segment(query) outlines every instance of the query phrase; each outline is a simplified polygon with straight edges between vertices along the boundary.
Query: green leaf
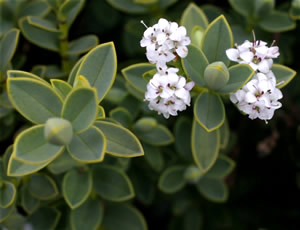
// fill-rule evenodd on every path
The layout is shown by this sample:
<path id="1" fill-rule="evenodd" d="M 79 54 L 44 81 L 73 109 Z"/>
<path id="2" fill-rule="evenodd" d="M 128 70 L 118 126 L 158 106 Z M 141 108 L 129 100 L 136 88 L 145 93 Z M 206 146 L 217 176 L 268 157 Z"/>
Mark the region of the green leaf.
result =
<path id="1" fill-rule="evenodd" d="M 30 78 L 41 81 L 45 83 L 46 83 L 46 81 L 38 76 L 32 73 L 27 72 L 18 70 L 10 70 L 6 72 L 8 73 L 7 74 L 8 78 Z"/>
<path id="2" fill-rule="evenodd" d="M 107 140 L 107 144 L 106 153 L 116 156 L 121 157 L 133 157 L 145 155 L 142 146 L 140 142 L 134 134 L 127 129 L 122 127 L 122 126 L 114 124 L 109 122 L 101 121 L 96 121 L 95 126 L 102 130 Z"/>
<path id="3" fill-rule="evenodd" d="M 45 125 L 37 125 L 27 129 L 18 135 L 15 141 L 14 146 L 14 152 L 15 156 L 18 160 L 23 162 L 27 164 L 39 165 L 48 162 L 48 163 L 57 157 L 63 151 L 64 147 L 55 145 L 48 143 L 44 136 L 44 131 Z"/>
<path id="4" fill-rule="evenodd" d="M 239 89 L 244 85 L 251 79 L 255 72 L 248 64 L 238 64 L 233 66 L 228 69 L 230 75 L 229 80 L 226 85 L 222 88 L 218 90 L 218 92 L 227 94 L 233 92 L 237 91 Z"/>
<path id="5" fill-rule="evenodd" d="M 190 3 L 183 13 L 180 21 L 180 25 L 184 26 L 187 30 L 187 34 L 191 37 L 193 28 L 196 26 L 200 26 L 203 30 L 204 29 L 208 26 L 208 20 L 204 13 L 196 4 L 192 3 Z"/>
<path id="6" fill-rule="evenodd" d="M 164 192 L 167 193 L 174 193 L 178 191 L 184 187 L 186 183 L 184 176 L 185 168 L 187 167 L 181 166 L 172 166 L 168 168 L 160 175 L 160 176 L 158 184 L 159 189 Z"/>
<path id="7" fill-rule="evenodd" d="M 207 132 L 195 119 L 193 122 L 192 135 L 192 137 L 191 141 L 193 157 L 196 164 L 203 172 L 207 172 L 214 164 L 218 156 L 220 143 L 219 131 L 218 129 L 211 132 Z"/>
<path id="8" fill-rule="evenodd" d="M 69 170 L 74 167 L 81 165 L 71 157 L 67 150 L 65 150 L 62 154 L 49 164 L 47 168 L 53 174 L 60 174 L 65 172 Z"/>
<path id="9" fill-rule="evenodd" d="M 79 134 L 74 134 L 71 142 L 67 147 L 67 149 L 71 156 L 73 158 L 77 161 L 81 163 L 92 163 L 99 162 L 103 161 L 106 148 L 107 145 L 106 138 L 102 131 L 94 126 L 92 126 L 92 127 L 85 131 Z"/>
<path id="10" fill-rule="evenodd" d="M 273 64 L 272 66 L 272 70 L 276 78 L 277 83 L 283 82 L 280 85 L 279 83 L 278 88 L 282 88 L 286 86 L 296 75 L 296 71 L 295 71 L 292 69 L 282 65 L 278 64 Z"/>
<path id="11" fill-rule="evenodd" d="M 28 191 L 27 186 L 26 184 L 21 190 L 21 204 L 23 209 L 29 214 L 31 214 L 36 211 L 36 210 L 40 205 L 40 200 L 36 198 Z"/>
<path id="12" fill-rule="evenodd" d="M 119 229 L 126 230 L 148 230 L 146 222 L 140 211 L 130 205 L 126 204 L 121 204 L 117 205 L 108 205 L 105 210 L 103 224 L 104 229 L 107 230 L 115 230 Z"/>
<path id="13" fill-rule="evenodd" d="M 62 103 L 59 97 L 55 92 L 49 85 L 38 80 L 27 78 L 19 77 L 21 78 L 8 78 L 7 85 L 8 93 L 10 100 L 18 112 L 22 114 L 25 118 L 34 123 L 39 124 L 45 123 L 49 118 L 54 117 L 59 117 L 61 112 L 62 107 Z"/>
<path id="14" fill-rule="evenodd" d="M 126 13 L 132 13 L 137 14 L 146 13 L 148 10 L 150 6 L 151 5 L 145 4 L 138 4 L 134 1 L 136 0 L 107 0 L 107 2 L 113 6 L 113 7 L 117 9 L 125 12 Z"/>
<path id="15" fill-rule="evenodd" d="M 228 122 L 228 118 L 227 120 L 226 118 L 223 124 L 219 129 L 220 133 L 220 148 L 222 149 L 226 149 L 227 146 L 229 142 L 230 136 L 230 130 Z"/>
<path id="16" fill-rule="evenodd" d="M 75 133 L 79 133 L 85 131 L 93 124 L 96 119 L 98 111 L 97 110 L 97 98 L 95 89 L 87 88 L 76 88 L 69 93 L 65 100 L 62 110 L 62 117 L 70 121 L 72 125 L 73 129 Z"/>
<path id="17" fill-rule="evenodd" d="M 225 155 L 220 155 L 213 166 L 205 175 L 205 177 L 214 178 L 223 178 L 227 176 L 231 173 L 235 166 L 235 162 Z"/>
<path id="18" fill-rule="evenodd" d="M 194 26 L 192 30 L 191 37 L 191 44 L 194 44 L 195 46 L 200 48 L 201 47 L 201 43 L 204 33 L 205 30 L 201 28 L 203 27 L 198 26 Z"/>
<path id="19" fill-rule="evenodd" d="M 121 70 L 122 73 L 127 82 L 134 88 L 141 93 L 145 94 L 147 83 L 143 78 L 143 74 L 153 69 L 154 67 L 154 65 L 147 63 L 141 63 L 137 64 L 134 64 L 127 67 Z"/>
<path id="20" fill-rule="evenodd" d="M 207 29 L 205 30 L 201 44 L 201 47 L 209 62 L 210 63 L 217 61 L 221 61 L 227 65 L 229 64 L 229 61 L 226 55 L 226 49 L 231 48 L 233 45 L 233 37 L 230 26 L 229 25 L 227 21 L 223 15 L 221 15 L 208 25 Z"/>
<path id="21" fill-rule="evenodd" d="M 71 209 L 75 209 L 80 206 L 83 202 L 85 202 L 92 190 L 93 183 L 92 179 L 92 175 L 88 170 L 80 169 L 73 169 L 68 172 L 65 175 L 63 179 L 62 188 L 62 192 L 65 200 Z"/>
<path id="22" fill-rule="evenodd" d="M 0 184 L 0 208 L 2 208 L 4 209 L 8 207 L 13 204 L 13 203 L 15 199 L 16 194 L 16 190 L 15 185 L 9 182 L 5 181 L 1 181 Z"/>
<path id="23" fill-rule="evenodd" d="M 205 91 L 203 91 L 197 98 L 194 105 L 194 116 L 196 121 L 208 132 L 209 132 L 213 131 L 217 129 L 224 123 L 225 117 L 225 109 L 222 100 L 219 95 L 211 92 Z"/>
<path id="24" fill-rule="evenodd" d="M 12 213 L 15 209 L 15 201 L 14 204 L 9 206 L 9 207 L 5 208 L 1 208 L 0 206 L 0 223 L 1 223 L 7 219 Z"/>
<path id="25" fill-rule="evenodd" d="M 37 27 L 30 24 L 29 19 L 29 17 L 25 17 L 19 20 L 19 26 L 25 38 L 36 45 L 45 49 L 49 49 L 49 50 L 58 52 L 59 50 L 59 42 L 58 33 L 45 30 Z"/>
<path id="26" fill-rule="evenodd" d="M 19 176 L 23 176 L 34 173 L 35 172 L 43 168 L 48 165 L 50 161 L 40 164 L 34 164 L 36 165 L 28 164 L 16 159 L 14 155 L 13 154 L 10 158 L 7 172 L 8 176 L 12 176 L 16 177 Z"/>
<path id="27" fill-rule="evenodd" d="M 55 229 L 56 225 L 57 225 L 60 218 L 61 214 L 60 212 L 53 208 L 43 207 L 41 207 L 29 217 L 28 218 L 28 223 L 30 223 L 31 224 L 33 229 L 36 230 L 46 230 Z"/>
<path id="28" fill-rule="evenodd" d="M 273 11 L 265 17 L 259 22 L 259 26 L 263 29 L 269 32 L 283 32 L 291 30 L 295 28 L 296 27 L 296 23 L 289 17 L 288 13 L 274 10 L 275 11 Z"/>
<path id="29" fill-rule="evenodd" d="M 103 205 L 99 200 L 95 200 L 87 199 L 82 205 L 75 209 L 71 211 L 70 215 L 70 219 L 72 228 L 72 230 L 96 230 L 101 224 L 103 219 L 104 209 Z"/>
<path id="30" fill-rule="evenodd" d="M 81 64 L 84 59 L 85 56 L 84 56 L 80 58 L 73 67 L 69 75 L 68 79 L 68 83 L 71 85 L 73 85 L 78 72 L 79 68 Z"/>
<path id="31" fill-rule="evenodd" d="M 59 8 L 58 15 L 59 19 L 63 21 L 69 26 L 71 26 L 71 25 L 83 7 L 84 5 L 85 0 L 77 0 L 75 1 L 69 0 L 65 1 L 64 2 Z"/>
<path id="32" fill-rule="evenodd" d="M 51 21 L 45 19 L 39 18 L 41 17 L 28 16 L 27 19 L 29 24 L 40 29 L 51 32 L 54 32 L 59 33 L 58 26 Z"/>
<path id="33" fill-rule="evenodd" d="M 113 43 L 111 42 L 99 45 L 91 50 L 84 58 L 78 70 L 77 75 L 81 75 L 85 76 L 88 80 L 91 86 L 96 88 L 98 93 L 98 103 L 102 100 L 108 92 L 112 85 L 115 79 L 117 66 L 117 61 L 115 48 Z"/>
<path id="34" fill-rule="evenodd" d="M 70 85 L 66 82 L 62 80 L 56 79 L 51 79 L 50 81 L 52 86 L 58 95 L 63 99 L 65 99 L 69 93 L 72 89 L 72 86 Z"/>
<path id="35" fill-rule="evenodd" d="M 182 58 L 182 62 L 183 68 L 188 77 L 189 77 L 199 86 L 205 86 L 204 73 L 204 71 L 208 64 L 209 64 L 207 59 L 205 55 L 202 51 L 202 50 L 196 47 L 196 46 L 192 44 L 187 48 L 189 49 L 189 53 L 187 57 L 183 59 Z"/>
<path id="36" fill-rule="evenodd" d="M 150 129 L 146 131 L 145 130 L 145 126 L 140 126 L 140 121 L 136 121 L 138 122 L 133 126 L 133 130 L 136 135 L 144 142 L 155 146 L 161 146 L 168 145 L 174 142 L 174 137 L 173 135 L 166 126 L 159 124 L 158 124 L 154 126 Z M 139 120 L 146 119 L 144 118 L 143 118 Z"/>
<path id="37" fill-rule="evenodd" d="M 104 119 L 106 117 L 104 108 L 102 106 L 98 105 L 98 109 L 97 120 L 100 119 Z"/>
<path id="38" fill-rule="evenodd" d="M 99 41 L 97 36 L 93 35 L 85 35 L 87 36 L 83 36 L 78 39 L 74 40 L 69 43 L 67 55 L 79 55 L 88 51 L 97 45 L 98 45 Z"/>
<path id="39" fill-rule="evenodd" d="M 164 158 L 160 149 L 151 145 L 145 144 L 143 144 L 143 146 L 145 153 L 145 159 L 152 169 L 153 169 L 158 172 L 161 171 L 164 165 Z"/>
<path id="40" fill-rule="evenodd" d="M 21 8 L 18 17 L 19 18 L 26 16 L 37 16 L 42 17 L 47 14 L 50 10 L 50 8 L 47 3 L 43 0 L 37 0 L 33 1 L 27 2 L 28 4 L 25 5 L 25 7 Z"/>
<path id="41" fill-rule="evenodd" d="M 229 0 L 229 2 L 233 9 L 242 15 L 246 17 L 250 16 L 254 14 L 254 0 Z"/>
<path id="42" fill-rule="evenodd" d="M 41 200 L 50 200 L 54 198 L 59 194 L 58 189 L 54 180 L 50 177 L 46 175 L 42 174 L 33 174 L 30 178 L 28 185 L 27 183 L 27 188 L 31 195 Z"/>
<path id="43" fill-rule="evenodd" d="M 214 62 L 208 65 L 205 70 L 204 73 L 204 79 L 208 88 L 209 89 L 215 91 L 225 86 L 229 79 L 229 72 L 227 68 L 223 62 L 221 62 L 217 61 L 219 62 Z"/>
<path id="44" fill-rule="evenodd" d="M 214 202 L 225 202 L 228 198 L 228 190 L 224 182 L 220 179 L 218 179 L 203 177 L 203 178 L 199 180 L 199 181 L 196 185 L 196 187 L 201 194 L 206 198 Z"/>
<path id="45" fill-rule="evenodd" d="M 192 155 L 191 144 L 191 136 L 192 124 L 192 120 L 186 117 L 182 116 L 178 118 L 174 127 L 175 143 L 175 147 L 178 154 L 185 160 L 191 162 L 193 161 Z"/>
<path id="46" fill-rule="evenodd" d="M 123 126 L 127 128 L 131 125 L 132 119 L 132 118 L 128 110 L 122 107 L 117 107 L 113 109 L 112 109 L 109 114 L 111 118 L 118 122 Z"/>
<path id="47" fill-rule="evenodd" d="M 21 32 L 17 29 L 12 29 L 5 33 L 4 35 L 0 41 L 0 52 L 1 56 L 0 61 L 0 69 L 3 70 L 10 62 L 16 50 L 19 38 L 19 33 Z"/>
<path id="48" fill-rule="evenodd" d="M 134 189 L 130 180 L 126 174 L 121 170 L 117 168 L 110 166 L 99 166 L 94 169 L 93 174 L 93 179 L 94 189 L 98 195 L 105 199 L 110 201 L 119 202 L 131 199 L 135 196 Z"/>

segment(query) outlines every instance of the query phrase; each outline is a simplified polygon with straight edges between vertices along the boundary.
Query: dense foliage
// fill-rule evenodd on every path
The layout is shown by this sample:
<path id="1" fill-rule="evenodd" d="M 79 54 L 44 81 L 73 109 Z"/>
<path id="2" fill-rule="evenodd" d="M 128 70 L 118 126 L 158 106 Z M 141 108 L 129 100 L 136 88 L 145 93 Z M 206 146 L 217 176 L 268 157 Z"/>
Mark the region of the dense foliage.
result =
<path id="1" fill-rule="evenodd" d="M 25 229 L 42 230 L 135 230 L 158 229 L 181 230 L 254 230 L 300 229 L 300 156 L 300 101 L 298 67 L 299 35 L 300 1 L 250 0 L 207 1 L 143 0 L 0 0 L 0 229 L 17 230 Z M 263 113 L 257 103 L 266 102 Z"/>

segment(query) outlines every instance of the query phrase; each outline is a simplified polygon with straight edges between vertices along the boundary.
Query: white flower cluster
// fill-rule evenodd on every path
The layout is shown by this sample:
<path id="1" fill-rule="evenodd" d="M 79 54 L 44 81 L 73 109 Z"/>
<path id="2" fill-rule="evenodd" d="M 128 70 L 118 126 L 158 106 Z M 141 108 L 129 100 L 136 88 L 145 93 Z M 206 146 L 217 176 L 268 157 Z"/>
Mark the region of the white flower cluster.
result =
<path id="1" fill-rule="evenodd" d="M 186 46 L 190 44 L 190 38 L 186 36 L 186 29 L 182 26 L 178 27 L 178 24 L 175 22 L 170 22 L 165 19 L 161 18 L 158 23 L 152 26 L 147 28 L 141 41 L 140 42 L 141 47 L 146 47 L 146 55 L 150 63 L 155 64 L 160 67 L 165 68 L 167 62 L 174 60 L 178 56 L 182 58 L 186 57 L 188 53 L 188 50 Z"/>
<path id="2" fill-rule="evenodd" d="M 226 50 L 227 57 L 231 60 L 241 63 L 249 64 L 256 73 L 250 81 L 234 94 L 233 92 L 230 96 L 231 101 L 237 105 L 240 110 L 249 115 L 249 118 L 254 119 L 258 118 L 266 121 L 272 118 L 275 110 L 281 107 L 281 103 L 277 101 L 282 98 L 282 93 L 276 86 L 276 78 L 274 74 L 271 70 L 273 62 L 272 58 L 277 58 L 279 55 L 279 50 L 277 46 L 267 47 L 267 43 L 259 40 L 252 43 L 246 40 L 242 45 L 237 46 L 237 49 L 233 48 Z"/>
<path id="3" fill-rule="evenodd" d="M 182 26 L 178 27 L 178 24 L 174 22 L 170 22 L 165 19 L 161 18 L 158 23 L 149 28 L 142 22 L 147 28 L 140 43 L 141 47 L 146 47 L 146 55 L 150 63 L 155 64 L 158 71 L 149 82 L 147 85 L 147 90 L 145 94 L 145 100 L 149 102 L 149 108 L 158 112 L 158 114 L 163 114 L 164 118 L 169 118 L 170 115 L 177 116 L 177 112 L 185 110 L 187 106 L 190 106 L 191 97 L 190 94 L 190 90 L 194 87 L 195 83 L 191 81 L 187 83 L 185 78 L 176 73 L 180 70 L 176 68 L 168 68 L 166 63 L 176 59 L 178 57 L 184 58 L 188 55 L 188 50 L 186 46 L 190 44 L 190 38 L 186 36 L 186 29 Z"/>
<path id="4" fill-rule="evenodd" d="M 187 105 L 190 106 L 191 97 L 189 91 L 195 86 L 193 81 L 187 83 L 185 78 L 177 75 L 178 69 L 176 68 L 169 68 L 164 71 L 162 70 L 157 72 L 149 82 L 147 86 L 147 91 L 145 94 L 145 100 L 149 101 L 149 108 L 156 111 L 160 114 L 163 114 L 164 118 L 169 118 L 170 115 L 177 116 L 177 111 L 181 111 L 185 110 Z"/>

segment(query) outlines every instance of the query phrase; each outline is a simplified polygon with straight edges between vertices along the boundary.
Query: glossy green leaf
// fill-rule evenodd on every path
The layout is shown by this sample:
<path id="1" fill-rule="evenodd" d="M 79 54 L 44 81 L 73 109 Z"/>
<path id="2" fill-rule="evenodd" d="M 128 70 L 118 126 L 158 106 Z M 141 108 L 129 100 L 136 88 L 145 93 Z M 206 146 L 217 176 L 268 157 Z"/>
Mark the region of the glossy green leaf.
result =
<path id="1" fill-rule="evenodd" d="M 7 219 L 12 213 L 15 209 L 15 205 L 14 204 L 12 205 L 8 206 L 10 207 L 4 208 L 0 207 L 0 223 L 1 223 Z"/>
<path id="2" fill-rule="evenodd" d="M 170 143 L 174 142 L 174 137 L 173 135 L 166 126 L 159 124 L 158 124 L 154 126 L 150 129 L 146 131 L 145 130 L 145 126 L 140 126 L 139 121 L 133 126 L 133 130 L 136 135 L 144 142 L 155 146 L 162 146 L 172 144 Z M 141 121 L 143 119 L 142 117 Z"/>
<path id="3" fill-rule="evenodd" d="M 45 49 L 49 49 L 49 50 L 58 52 L 59 50 L 59 42 L 58 33 L 45 30 L 37 27 L 30 24 L 29 19 L 28 17 L 25 17 L 19 20 L 19 26 L 25 38 L 36 45 L 41 47 Z"/>
<path id="4" fill-rule="evenodd" d="M 60 98 L 55 92 L 49 85 L 38 80 L 27 78 L 19 77 L 21 78 L 8 78 L 7 85 L 8 93 L 10 100 L 16 109 L 27 119 L 34 123 L 38 124 L 45 123 L 49 118 L 54 117 L 59 117 L 61 112 L 62 107 L 62 103 Z"/>
<path id="5" fill-rule="evenodd" d="M 75 209 L 81 205 L 87 199 L 89 195 L 92 190 L 93 183 L 92 180 L 92 175 L 88 170 L 80 169 L 73 169 L 66 173 L 63 179 L 62 188 L 62 192 L 65 200 L 71 209 Z"/>
<path id="6" fill-rule="evenodd" d="M 206 198 L 214 202 L 223 202 L 227 200 L 228 196 L 228 190 L 225 184 L 221 179 L 217 179 L 205 177 L 203 177 L 196 185 L 197 188 L 200 193 Z"/>
<path id="7" fill-rule="evenodd" d="M 64 1 L 64 2 L 60 7 L 58 12 L 59 18 L 59 19 L 63 21 L 69 26 L 71 26 L 71 25 L 79 13 L 82 8 L 84 4 L 85 0 L 78 0 L 74 1 L 70 0 L 66 0 L 68 1 Z"/>
<path id="8" fill-rule="evenodd" d="M 82 87 L 87 88 L 91 88 L 91 86 L 88 80 L 89 79 L 87 79 L 82 75 L 77 75 L 75 79 L 73 84 L 73 88 L 78 88 Z"/>
<path id="9" fill-rule="evenodd" d="M 230 75 L 229 80 L 226 85 L 222 88 L 218 90 L 218 92 L 227 94 L 233 92 L 237 91 L 239 89 L 251 79 L 255 72 L 253 70 L 248 64 L 240 64 L 232 66 L 228 69 Z"/>
<path id="10" fill-rule="evenodd" d="M 103 161 L 104 157 L 104 154 L 106 150 L 107 143 L 106 138 L 102 131 L 96 127 L 92 126 L 92 127 L 85 131 L 79 134 L 74 134 L 71 142 L 67 147 L 67 149 L 71 156 L 77 161 L 84 163 L 92 163 L 99 162 Z"/>
<path id="11" fill-rule="evenodd" d="M 62 154 L 49 164 L 47 168 L 53 174 L 60 174 L 65 172 L 69 170 L 74 167 L 81 165 L 71 157 L 67 150 L 65 150 Z"/>
<path id="12" fill-rule="evenodd" d="M 143 78 L 143 74 L 153 69 L 154 67 L 154 65 L 147 63 L 141 63 L 137 64 L 134 64 L 127 67 L 121 70 L 122 73 L 127 82 L 134 88 L 141 93 L 145 94 L 147 83 Z"/>
<path id="13" fill-rule="evenodd" d="M 17 159 L 16 159 L 14 155 L 13 154 L 10 158 L 7 172 L 8 176 L 23 176 L 31 174 L 43 168 L 49 164 L 49 162 L 47 162 L 39 164 L 31 165 L 33 164 L 27 164 Z"/>
<path id="14" fill-rule="evenodd" d="M 208 132 L 209 132 L 213 131 L 217 129 L 224 123 L 225 117 L 225 109 L 222 100 L 218 94 L 212 93 L 207 91 L 203 91 L 197 98 L 194 105 L 194 116 L 196 121 Z"/>
<path id="15" fill-rule="evenodd" d="M 46 83 L 46 81 L 38 76 L 32 73 L 27 72 L 18 70 L 9 70 L 7 73 L 8 78 L 30 78 L 41 81 L 45 83 Z"/>
<path id="16" fill-rule="evenodd" d="M 119 229 L 126 230 L 148 230 L 146 222 L 139 210 L 130 205 L 126 204 L 121 204 L 117 205 L 108 205 L 105 210 L 103 224 L 104 229 L 107 230 L 115 230 Z"/>
<path id="17" fill-rule="evenodd" d="M 80 58 L 73 67 L 69 75 L 68 79 L 68 83 L 71 85 L 73 85 L 78 72 L 80 66 L 85 56 L 84 56 Z"/>
<path id="18" fill-rule="evenodd" d="M 84 131 L 88 129 L 92 125 L 96 119 L 98 111 L 97 110 L 97 101 L 96 90 L 89 88 L 76 88 L 68 94 L 65 100 L 62 111 L 62 117 L 70 121 L 72 125 L 73 129 L 75 133 L 79 133 Z"/>
<path id="19" fill-rule="evenodd" d="M 219 133 L 218 129 L 211 132 L 207 132 L 195 119 L 193 122 L 192 134 L 192 138 L 191 141 L 193 157 L 196 164 L 203 172 L 207 172 L 214 164 L 218 156 L 219 152 L 220 140 Z"/>
<path id="20" fill-rule="evenodd" d="M 186 27 L 188 36 L 190 36 L 192 35 L 192 31 L 195 26 L 199 26 L 204 29 L 208 26 L 208 22 L 207 18 L 203 12 L 196 4 L 192 3 L 190 3 L 183 13 L 179 24 Z"/>
<path id="21" fill-rule="evenodd" d="M 147 3 L 146 5 L 142 4 L 138 4 L 134 1 L 136 0 L 107 0 L 107 2 L 113 6 L 115 8 L 119 10 L 123 11 L 127 13 L 133 13 L 138 14 L 147 12 L 149 8 L 149 6 Z"/>
<path id="22" fill-rule="evenodd" d="M 126 174 L 121 170 L 117 168 L 110 166 L 99 166 L 93 170 L 93 179 L 94 189 L 98 195 L 105 199 L 110 201 L 119 202 L 131 199 L 135 196 L 134 189 L 130 180 Z"/>
<path id="23" fill-rule="evenodd" d="M 191 147 L 191 136 L 192 124 L 192 120 L 186 117 L 182 116 L 178 118 L 174 127 L 175 143 L 175 147 L 178 154 L 185 160 L 191 162 L 193 161 Z"/>
<path id="24" fill-rule="evenodd" d="M 230 26 L 229 25 L 227 21 L 223 15 L 221 15 L 208 25 L 208 26 L 204 33 L 201 45 L 201 47 L 209 62 L 209 63 L 217 61 L 221 61 L 227 65 L 229 64 L 229 61 L 226 55 L 226 49 L 231 48 L 233 45 L 233 37 Z"/>
<path id="25" fill-rule="evenodd" d="M 114 43 L 110 42 L 99 45 L 91 50 L 84 58 L 78 70 L 77 75 L 81 75 L 85 76 L 88 80 L 91 86 L 96 88 L 98 93 L 98 103 L 102 100 L 108 92 L 112 85 L 115 79 L 117 63 L 116 54 Z"/>
<path id="26" fill-rule="evenodd" d="M 30 178 L 28 185 L 27 183 L 27 188 L 30 193 L 30 194 L 39 199 L 44 200 L 50 200 L 57 196 L 59 194 L 57 186 L 55 182 L 52 178 L 47 175 L 41 174 L 33 174 Z"/>
<path id="27" fill-rule="evenodd" d="M 58 27 L 58 26 L 51 21 L 38 17 L 30 16 L 28 16 L 27 19 L 29 24 L 40 29 L 51 32 L 59 32 Z"/>
<path id="28" fill-rule="evenodd" d="M 187 167 L 181 166 L 172 166 L 168 168 L 161 174 L 158 184 L 159 189 L 166 193 L 174 193 L 178 191 L 184 187 L 186 183 L 184 176 L 185 168 Z"/>
<path id="29" fill-rule="evenodd" d="M 0 41 L 0 51 L 1 55 L 0 62 L 0 68 L 1 70 L 5 68 L 11 60 L 16 50 L 19 38 L 19 33 L 21 32 L 17 29 L 12 29 L 5 33 L 4 35 Z M 1 25 L 2 27 L 2 22 Z"/>
<path id="30" fill-rule="evenodd" d="M 35 165 L 35 164 L 39 165 L 48 162 L 48 163 L 57 157 L 63 151 L 64 147 L 51 144 L 47 142 L 44 136 L 44 131 L 45 125 L 37 125 L 27 129 L 18 135 L 15 141 L 14 146 L 14 152 L 15 156 L 19 161 L 23 161 L 26 164 L 31 164 Z"/>
<path id="31" fill-rule="evenodd" d="M 155 147 L 151 145 L 145 144 L 143 144 L 144 152 L 145 150 L 145 156 L 144 154 L 145 159 L 152 169 L 153 169 L 158 172 L 162 170 L 164 165 L 164 158 L 162 153 L 159 148 Z"/>
<path id="32" fill-rule="evenodd" d="M 227 146 L 229 142 L 230 136 L 230 128 L 228 123 L 228 119 L 225 119 L 224 123 L 223 124 L 219 129 L 220 135 L 220 147 L 221 149 L 225 149 Z"/>
<path id="33" fill-rule="evenodd" d="M 60 218 L 61 214 L 60 212 L 53 208 L 45 207 L 41 207 L 29 217 L 28 218 L 28 222 L 33 226 L 31 227 L 35 230 L 48 230 L 55 229 L 56 225 L 57 225 Z"/>
<path id="34" fill-rule="evenodd" d="M 47 3 L 43 0 L 37 0 L 35 1 L 31 1 L 26 4 L 25 7 L 21 8 L 18 17 L 20 18 L 26 16 L 37 16 L 42 17 L 47 14 L 50 10 L 50 8 Z"/>
<path id="35" fill-rule="evenodd" d="M 70 85 L 65 81 L 57 79 L 51 79 L 51 84 L 54 89 L 59 96 L 63 99 L 65 99 L 69 93 L 72 89 L 72 86 Z"/>
<path id="36" fill-rule="evenodd" d="M 127 128 L 131 125 L 132 119 L 131 115 L 130 114 L 127 109 L 126 109 L 122 107 L 117 107 L 112 110 L 111 109 L 110 114 L 109 112 L 111 118 L 118 122 L 123 126 Z"/>
<path id="37" fill-rule="evenodd" d="M 140 156 L 144 155 L 144 152 L 140 142 L 137 138 L 132 132 L 127 129 L 122 127 L 122 126 L 107 122 L 103 121 L 96 121 L 95 126 L 102 130 L 107 140 L 107 145 L 106 152 L 109 154 L 120 157 L 133 157 Z"/>
<path id="38" fill-rule="evenodd" d="M 273 64 L 272 66 L 272 70 L 276 78 L 277 83 L 282 83 L 277 86 L 278 88 L 282 88 L 286 86 L 296 75 L 296 71 L 295 71 L 292 69 L 282 65 L 278 64 Z"/>
<path id="39" fill-rule="evenodd" d="M 79 55 L 88 51 L 98 45 L 99 41 L 97 36 L 93 35 L 85 35 L 87 36 L 83 36 L 78 39 L 74 40 L 69 43 L 68 50 L 68 55 Z"/>
<path id="40" fill-rule="evenodd" d="M 31 214 L 36 211 L 36 210 L 40 205 L 40 200 L 32 195 L 29 191 L 28 192 L 27 186 L 23 186 L 21 190 L 21 204 L 23 209 L 29 214 Z"/>
<path id="41" fill-rule="evenodd" d="M 191 44 L 188 49 L 189 49 L 189 53 L 187 57 L 183 59 L 182 58 L 182 62 L 183 68 L 188 77 L 189 77 L 199 86 L 205 86 L 204 73 L 204 71 L 208 64 L 209 64 L 207 59 L 204 53 L 198 48 L 195 45 Z"/>
<path id="42" fill-rule="evenodd" d="M 125 85 L 126 89 L 129 93 L 130 94 L 140 101 L 142 101 L 140 102 L 144 101 L 145 95 L 145 93 L 143 93 L 135 87 L 134 87 L 130 84 L 128 83 L 130 82 L 125 82 Z"/>
<path id="43" fill-rule="evenodd" d="M 71 211 L 70 216 L 70 220 L 72 228 L 72 230 L 96 230 L 101 224 L 103 219 L 104 209 L 103 204 L 98 200 L 87 199 L 82 205 L 75 209 Z"/>
<path id="44" fill-rule="evenodd" d="M 225 155 L 220 155 L 213 166 L 205 175 L 206 177 L 213 178 L 223 178 L 230 174 L 234 168 L 235 166 L 235 162 Z"/>
<path id="45" fill-rule="evenodd" d="M 15 185 L 9 182 L 5 181 L 1 181 L 0 184 L 0 208 L 2 208 L 4 209 L 8 207 L 13 204 L 13 203 L 15 199 L 16 194 L 16 190 Z"/>
<path id="46" fill-rule="evenodd" d="M 292 20 L 288 14 L 289 13 L 273 10 L 269 15 L 265 17 L 259 22 L 259 26 L 263 29 L 269 32 L 283 32 L 291 30 L 295 28 L 296 27 L 296 23 Z"/>

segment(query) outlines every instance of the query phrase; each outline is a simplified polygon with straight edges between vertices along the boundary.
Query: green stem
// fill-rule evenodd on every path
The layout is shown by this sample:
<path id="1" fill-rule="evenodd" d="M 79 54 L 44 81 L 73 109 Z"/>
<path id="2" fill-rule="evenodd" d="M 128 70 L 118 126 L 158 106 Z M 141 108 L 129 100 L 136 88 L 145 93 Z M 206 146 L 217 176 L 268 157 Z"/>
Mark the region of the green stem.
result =
<path id="1" fill-rule="evenodd" d="M 62 62 L 62 68 L 63 72 L 68 72 L 70 71 L 72 67 L 68 54 L 67 55 L 68 49 L 68 29 L 69 29 L 67 25 L 65 20 L 60 20 L 59 25 L 60 35 L 59 39 L 60 45 L 59 43 L 60 50 L 60 54 Z"/>

